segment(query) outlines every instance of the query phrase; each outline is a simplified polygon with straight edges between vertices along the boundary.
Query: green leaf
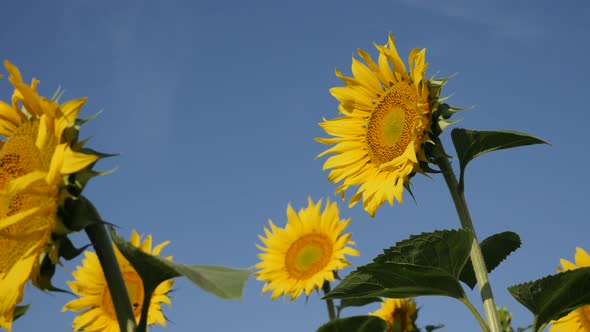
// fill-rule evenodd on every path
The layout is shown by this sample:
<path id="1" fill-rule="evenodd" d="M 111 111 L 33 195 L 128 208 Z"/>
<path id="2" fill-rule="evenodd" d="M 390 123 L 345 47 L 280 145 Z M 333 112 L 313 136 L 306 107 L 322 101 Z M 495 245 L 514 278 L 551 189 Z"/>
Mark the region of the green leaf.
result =
<path id="1" fill-rule="evenodd" d="M 508 289 L 514 298 L 530 310 L 535 316 L 533 331 L 541 331 L 550 321 L 558 319 L 565 316 L 572 311 L 582 306 L 590 304 L 590 267 L 586 267 L 573 270 L 567 271 L 553 275 L 537 280 L 509 287 Z"/>
<path id="2" fill-rule="evenodd" d="M 205 291 L 224 299 L 242 299 L 242 295 L 245 284 L 251 273 L 251 269 L 237 269 L 221 266 L 193 265 L 188 265 L 170 261 L 162 258 L 145 253 L 117 235 L 111 226 L 110 230 L 113 241 L 124 256 L 132 265 L 142 278 L 145 286 L 154 288 L 164 281 L 173 278 L 183 276 Z"/>
<path id="3" fill-rule="evenodd" d="M 550 144 L 529 134 L 513 131 L 479 131 L 460 128 L 456 128 L 452 130 L 451 135 L 460 163 L 460 176 L 459 187 L 462 191 L 464 180 L 464 172 L 467 165 L 470 161 L 481 155 L 492 151 L 517 147 L 536 144 Z"/>
<path id="4" fill-rule="evenodd" d="M 378 317 L 374 316 L 354 316 L 350 317 L 337 319 L 331 321 L 321 326 L 316 332 L 382 332 L 386 330 L 388 326 L 386 322 L 382 319 Z"/>
<path id="5" fill-rule="evenodd" d="M 379 297 L 396 298 L 411 297 L 423 295 L 442 295 L 462 299 L 465 295 L 458 278 L 468 259 L 473 239 L 472 233 L 464 230 L 445 230 L 411 236 L 409 239 L 399 242 L 374 259 L 374 262 L 360 267 L 349 275 L 328 294 L 324 298 L 328 299 L 332 298 Z"/>
<path id="6" fill-rule="evenodd" d="M 480 244 L 480 246 L 488 272 L 492 271 L 507 257 L 513 252 L 520 247 L 521 243 L 519 235 L 513 232 L 507 231 L 505 232 L 495 234 L 483 240 Z M 460 279 L 472 289 L 474 288 L 477 282 L 471 260 L 469 260 L 460 275 Z"/>
<path id="7" fill-rule="evenodd" d="M 27 312 L 30 306 L 30 304 L 26 304 L 28 305 L 20 305 L 16 306 L 13 317 L 13 321 L 15 321 L 22 316 Z"/>
<path id="8" fill-rule="evenodd" d="M 339 312 L 343 309 L 349 307 L 357 307 L 364 306 L 371 303 L 379 302 L 383 301 L 378 297 L 374 297 L 372 298 L 351 298 L 343 299 L 340 301 L 340 305 L 338 307 L 338 312 Z"/>
<path id="9" fill-rule="evenodd" d="M 431 332 L 435 330 L 444 328 L 445 326 L 444 324 L 441 324 L 437 325 L 428 325 L 423 328 L 428 332 Z"/>

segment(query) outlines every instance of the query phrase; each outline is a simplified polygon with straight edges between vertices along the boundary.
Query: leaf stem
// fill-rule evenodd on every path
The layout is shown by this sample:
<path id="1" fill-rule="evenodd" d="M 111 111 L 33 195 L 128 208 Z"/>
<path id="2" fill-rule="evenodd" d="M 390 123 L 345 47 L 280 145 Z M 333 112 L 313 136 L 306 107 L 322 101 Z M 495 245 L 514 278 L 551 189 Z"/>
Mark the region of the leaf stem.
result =
<path id="1" fill-rule="evenodd" d="M 479 312 L 473 305 L 469 300 L 467 297 L 465 297 L 460 299 L 460 301 L 466 305 L 473 315 L 477 320 L 483 332 L 490 332 L 489 328 L 486 324 Z"/>
<path id="2" fill-rule="evenodd" d="M 134 332 L 136 328 L 136 324 L 135 319 L 127 291 L 118 263 L 116 259 L 112 244 L 104 224 L 98 222 L 84 228 L 95 250 L 101 265 L 109 290 L 116 314 L 119 325 L 121 331 L 130 332 Z"/>
<path id="3" fill-rule="evenodd" d="M 326 301 L 328 312 L 330 322 L 336 318 L 334 303 L 332 299 L 328 299 L 324 301 Z M 327 295 L 331 290 L 330 284 L 329 281 L 325 281 L 322 287 L 322 291 L 323 290 L 325 295 Z"/>
<path id="4" fill-rule="evenodd" d="M 489 327 L 492 332 L 501 332 L 501 325 L 488 276 L 487 269 L 481 250 L 478 243 L 475 230 L 468 209 L 463 190 L 459 189 L 456 177 L 445 152 L 442 143 L 438 137 L 433 140 L 435 144 L 433 152 L 436 163 L 442 172 L 450 192 L 461 223 L 463 229 L 470 230 L 473 234 L 474 238 L 470 254 L 475 273 L 476 279 L 478 283 L 485 313 Z"/>

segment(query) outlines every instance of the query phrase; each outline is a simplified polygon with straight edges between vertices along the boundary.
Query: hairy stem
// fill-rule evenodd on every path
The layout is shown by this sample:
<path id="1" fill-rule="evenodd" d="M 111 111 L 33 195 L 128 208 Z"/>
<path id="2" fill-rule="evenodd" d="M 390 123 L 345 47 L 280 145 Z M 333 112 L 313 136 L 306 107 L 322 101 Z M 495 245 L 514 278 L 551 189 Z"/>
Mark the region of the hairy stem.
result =
<path id="1" fill-rule="evenodd" d="M 477 320 L 483 332 L 488 332 L 490 331 L 488 327 L 479 312 L 473 305 L 466 296 L 462 299 L 459 300 L 466 305 L 473 315 Z"/>
<path id="2" fill-rule="evenodd" d="M 487 268 L 485 264 L 481 250 L 478 243 L 475 230 L 468 209 L 463 190 L 459 190 L 456 177 L 440 140 L 436 137 L 435 142 L 434 152 L 436 163 L 442 172 L 450 192 L 460 220 L 462 228 L 472 232 L 474 237 L 470 255 L 483 304 L 485 314 L 491 332 L 501 332 L 501 323 L 496 308 L 491 286 L 488 277 Z"/>
<path id="3" fill-rule="evenodd" d="M 335 309 L 333 300 L 331 299 L 327 299 L 326 301 L 328 312 L 330 322 L 331 321 L 335 319 L 336 317 Z M 325 281 L 322 287 L 322 289 L 326 295 L 330 292 L 331 289 L 329 281 Z"/>

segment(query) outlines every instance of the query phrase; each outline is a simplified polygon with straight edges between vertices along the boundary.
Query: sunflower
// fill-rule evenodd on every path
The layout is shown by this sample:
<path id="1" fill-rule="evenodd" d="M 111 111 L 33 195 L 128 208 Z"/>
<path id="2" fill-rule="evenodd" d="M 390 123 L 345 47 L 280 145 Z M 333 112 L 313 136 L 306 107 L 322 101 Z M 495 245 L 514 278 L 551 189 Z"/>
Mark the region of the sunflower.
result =
<path id="1" fill-rule="evenodd" d="M 549 332 L 590 332 L 590 305 L 579 308 L 573 311 L 566 316 L 558 320 L 553 322 Z M 562 267 L 558 267 L 558 271 L 561 272 L 569 270 L 573 270 L 582 267 L 590 267 L 590 257 L 586 251 L 579 247 L 576 249 L 575 264 L 564 259 L 560 260 Z"/>
<path id="2" fill-rule="evenodd" d="M 265 282 L 262 292 L 272 291 L 272 300 L 284 295 L 290 295 L 292 301 L 300 296 L 303 291 L 308 297 L 312 291 L 321 287 L 327 281 L 333 281 L 335 277 L 335 271 L 351 264 L 346 260 L 345 255 L 358 256 L 359 252 L 348 245 L 355 245 L 350 239 L 351 233 L 341 234 L 352 219 L 339 220 L 339 210 L 336 203 L 332 203 L 327 198 L 325 209 L 321 212 L 322 202 L 321 198 L 315 205 L 312 199 L 308 197 L 308 208 L 301 208 L 297 214 L 289 204 L 287 208 L 287 224 L 284 228 L 276 227 L 270 219 L 270 229 L 264 228 L 266 237 L 259 237 L 265 247 L 257 244 L 258 249 L 263 252 L 258 257 L 262 260 L 255 266 L 257 279 Z"/>
<path id="3" fill-rule="evenodd" d="M 332 88 L 330 92 L 340 102 L 339 111 L 342 117 L 329 120 L 325 119 L 319 124 L 331 138 L 316 138 L 318 142 L 333 146 L 317 156 L 334 154 L 325 161 L 323 169 L 331 169 L 328 179 L 334 183 L 343 182 L 335 191 L 344 197 L 345 191 L 351 186 L 360 186 L 350 200 L 351 208 L 362 198 L 364 209 L 373 217 L 377 209 L 387 200 L 391 206 L 396 199 L 401 205 L 403 188 L 408 187 L 410 178 L 417 172 L 422 172 L 421 164 L 427 161 L 422 145 L 429 141 L 433 111 L 438 107 L 440 89 L 448 79 L 437 80 L 425 78 L 427 66 L 425 62 L 425 50 L 414 49 L 409 56 L 409 74 L 397 51 L 393 39 L 390 33 L 388 43 L 382 46 L 375 45 L 380 54 L 376 64 L 367 53 L 359 49 L 358 54 L 366 64 L 352 57 L 352 72 L 354 77 L 345 77 L 338 69 L 335 74 L 344 81 L 345 86 Z"/>
<path id="4" fill-rule="evenodd" d="M 402 332 L 407 332 L 418 331 L 415 322 L 417 315 L 416 304 L 412 297 L 408 299 L 386 299 L 382 301 L 380 309 L 369 314 L 379 317 L 387 322 L 389 328 L 384 332 L 390 332 L 394 331 L 394 326 L 398 324 L 395 320 L 400 319 L 401 321 L 398 326 L 400 326 Z"/>
<path id="5" fill-rule="evenodd" d="M 78 331 L 95 331 L 116 332 L 120 330 L 109 290 L 96 253 L 86 251 L 82 263 L 73 274 L 76 281 L 68 282 L 70 289 L 82 297 L 67 303 L 62 310 L 81 311 L 87 309 L 76 317 L 73 322 L 73 330 Z M 144 291 L 142 279 L 120 251 L 114 246 L 115 253 L 132 305 L 136 321 L 139 322 L 144 298 Z M 147 321 L 148 325 L 159 324 L 166 327 L 166 320 L 160 307 L 164 303 L 170 306 L 170 300 L 167 294 L 172 288 L 174 280 L 168 280 L 161 283 L 155 290 L 150 302 Z M 170 241 L 163 242 L 152 249 L 152 238 L 149 234 L 142 243 L 137 231 L 133 231 L 130 239 L 130 243 L 144 252 L 157 256 Z M 171 259 L 171 257 L 164 258 Z"/>
<path id="6" fill-rule="evenodd" d="M 57 255 L 51 234 L 62 228 L 58 214 L 58 209 L 69 195 L 64 178 L 85 168 L 97 160 L 98 156 L 74 151 L 73 147 L 74 141 L 66 137 L 65 132 L 74 130 L 75 120 L 86 99 L 71 100 L 60 105 L 55 101 L 39 96 L 35 88 L 40 81 L 33 79 L 29 86 L 23 82 L 19 69 L 6 60 L 5 66 L 10 74 L 9 80 L 15 88 L 11 104 L 0 101 L 0 136 L 5 137 L 0 139 L 0 290 L 0 327 L 10 331 L 16 304 L 22 301 L 25 283 L 30 279 L 34 281 L 39 274 L 40 263 L 48 254 L 56 259 Z"/>

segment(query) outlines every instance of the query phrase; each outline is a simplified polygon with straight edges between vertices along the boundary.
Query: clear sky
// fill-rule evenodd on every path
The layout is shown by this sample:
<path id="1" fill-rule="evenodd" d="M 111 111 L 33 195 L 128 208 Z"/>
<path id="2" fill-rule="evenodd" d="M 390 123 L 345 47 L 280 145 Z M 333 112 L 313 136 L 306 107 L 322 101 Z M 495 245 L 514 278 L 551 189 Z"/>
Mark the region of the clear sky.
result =
<path id="1" fill-rule="evenodd" d="M 554 144 L 491 153 L 470 163 L 466 179 L 466 193 L 479 238 L 510 229 L 520 234 L 524 245 L 490 276 L 498 303 L 512 309 L 516 326 L 529 325 L 533 317 L 509 295 L 505 287 L 554 273 L 561 257 L 573 260 L 576 245 L 590 250 L 587 194 L 590 183 L 586 167 L 590 163 L 587 145 L 588 61 L 589 5 L 583 1 L 428 1 L 424 0 L 324 1 L 138 1 L 53 0 L 4 2 L 0 23 L 1 57 L 18 65 L 28 81 L 33 75 L 41 80 L 40 91 L 51 96 L 59 85 L 66 90 L 63 100 L 89 96 L 82 117 L 103 109 L 101 116 L 83 127 L 82 136 L 93 136 L 89 147 L 122 155 L 99 164 L 100 170 L 119 166 L 114 174 L 93 180 L 85 192 L 107 220 L 120 226 L 120 232 L 128 237 L 132 229 L 153 234 L 155 242 L 173 241 L 164 251 L 179 262 L 249 267 L 257 263 L 256 239 L 270 218 L 284 226 L 287 202 L 300 209 L 308 198 L 332 197 L 336 185 L 329 182 L 316 155 L 326 148 L 312 138 L 325 135 L 316 123 L 337 116 L 337 102 L 327 90 L 342 84 L 334 74 L 335 67 L 350 75 L 351 54 L 359 47 L 376 56 L 373 42 L 384 44 L 390 31 L 394 36 L 403 59 L 413 47 L 426 48 L 429 73 L 458 74 L 443 90 L 454 106 L 475 106 L 458 126 L 475 129 L 511 129 L 528 132 Z M 222 301 L 181 279 L 176 284 L 171 307 L 163 309 L 170 321 L 167 328 L 155 327 L 150 331 L 313 331 L 328 319 L 325 307 L 316 294 L 291 303 L 260 294 L 263 283 L 250 279 L 242 301 Z M 403 205 L 381 207 L 373 220 L 358 206 L 350 210 L 341 202 L 342 216 L 354 218 L 349 228 L 362 256 L 350 259 L 355 266 L 367 263 L 384 248 L 417 232 L 460 227 L 442 176 L 413 178 L 414 203 L 408 194 Z M 68 330 L 75 313 L 59 311 L 72 297 L 66 294 L 45 294 L 28 285 L 24 303 L 33 303 L 28 315 L 14 324 L 14 331 Z M 478 326 L 465 307 L 455 299 L 424 297 L 416 299 L 420 309 L 419 325 L 446 323 L 446 331 L 476 331 Z M 0 97 L 7 101 L 12 91 L 6 79 L 0 81 Z M 61 268 L 54 281 L 63 288 L 71 276 Z M 376 310 L 376 305 L 343 312 L 351 315 Z M 448 151 L 453 151 L 448 132 L 442 136 Z M 79 259 L 64 264 L 73 270 Z M 77 244 L 86 243 L 83 236 L 76 236 Z M 476 292 L 470 297 L 479 304 Z"/>

